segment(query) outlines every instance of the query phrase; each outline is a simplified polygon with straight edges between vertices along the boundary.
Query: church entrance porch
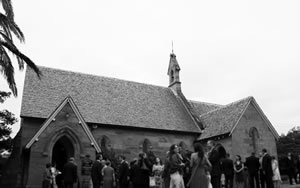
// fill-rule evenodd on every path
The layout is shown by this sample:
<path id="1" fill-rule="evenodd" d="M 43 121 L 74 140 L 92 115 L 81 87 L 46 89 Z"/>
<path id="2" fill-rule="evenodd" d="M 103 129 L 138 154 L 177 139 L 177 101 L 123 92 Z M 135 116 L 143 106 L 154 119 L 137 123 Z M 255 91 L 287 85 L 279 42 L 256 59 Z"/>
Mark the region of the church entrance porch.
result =
<path id="1" fill-rule="evenodd" d="M 65 165 L 70 157 L 74 157 L 74 148 L 72 142 L 65 136 L 63 136 L 54 144 L 52 152 L 52 164 L 56 166 L 56 168 L 59 172 L 63 172 L 64 163 Z M 63 187 L 62 179 L 63 180 L 62 174 L 58 174 L 56 177 L 56 181 L 58 188 Z"/>
<path id="2" fill-rule="evenodd" d="M 63 136 L 55 143 L 52 152 L 52 164 L 55 164 L 57 169 L 58 170 L 62 172 L 64 164 L 66 164 L 68 159 L 71 157 L 74 157 L 74 148 L 72 142 L 65 136 Z"/>

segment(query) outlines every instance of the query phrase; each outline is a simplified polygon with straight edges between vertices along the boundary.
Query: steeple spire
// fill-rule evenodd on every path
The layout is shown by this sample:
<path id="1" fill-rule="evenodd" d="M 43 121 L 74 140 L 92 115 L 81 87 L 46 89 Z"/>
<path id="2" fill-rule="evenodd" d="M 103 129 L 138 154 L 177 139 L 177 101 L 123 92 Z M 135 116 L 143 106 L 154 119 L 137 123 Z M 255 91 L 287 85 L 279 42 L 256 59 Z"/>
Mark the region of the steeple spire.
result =
<path id="1" fill-rule="evenodd" d="M 169 65 L 168 69 L 169 81 L 169 87 L 173 89 L 175 91 L 181 90 L 181 83 L 179 78 L 179 74 L 180 68 L 176 58 L 176 55 L 174 54 L 173 45 L 173 40 L 172 43 L 172 53 L 170 55 Z"/>

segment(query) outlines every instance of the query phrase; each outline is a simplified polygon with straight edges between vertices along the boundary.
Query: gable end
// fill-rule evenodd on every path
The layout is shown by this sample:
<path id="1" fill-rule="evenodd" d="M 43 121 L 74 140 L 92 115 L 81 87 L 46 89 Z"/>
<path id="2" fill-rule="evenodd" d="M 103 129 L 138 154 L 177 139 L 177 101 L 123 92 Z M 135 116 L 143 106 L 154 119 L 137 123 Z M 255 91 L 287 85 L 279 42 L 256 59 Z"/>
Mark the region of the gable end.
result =
<path id="1" fill-rule="evenodd" d="M 99 146 L 93 136 L 84 120 L 74 102 L 71 97 L 72 96 L 67 96 L 63 101 L 54 111 L 46 120 L 38 131 L 27 144 L 26 143 L 25 149 L 29 149 L 35 142 L 39 140 L 39 137 L 43 132 L 50 124 L 53 120 L 54 122 L 57 115 L 63 108 L 67 104 L 69 104 L 74 112 L 79 121 L 79 126 L 80 124 L 88 137 L 90 141 L 92 146 L 94 147 L 98 154 L 99 152 L 100 154 L 101 150 Z"/>

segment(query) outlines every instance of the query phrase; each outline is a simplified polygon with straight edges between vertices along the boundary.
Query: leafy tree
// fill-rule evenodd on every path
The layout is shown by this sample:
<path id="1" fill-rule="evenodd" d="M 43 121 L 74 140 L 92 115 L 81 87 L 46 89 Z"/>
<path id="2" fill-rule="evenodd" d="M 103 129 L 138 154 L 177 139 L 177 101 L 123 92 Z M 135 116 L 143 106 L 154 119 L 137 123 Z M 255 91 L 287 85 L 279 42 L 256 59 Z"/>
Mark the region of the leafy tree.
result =
<path id="1" fill-rule="evenodd" d="M 21 30 L 15 22 L 14 19 L 14 14 L 11 0 L 1 0 L 0 2 L 2 5 L 4 13 L 0 13 L 0 71 L 3 75 L 7 82 L 14 96 L 17 96 L 17 89 L 14 77 L 14 67 L 10 58 L 9 53 L 16 57 L 20 71 L 24 69 L 24 63 L 25 63 L 36 72 L 39 78 L 41 74 L 38 68 L 33 62 L 32 60 L 18 50 L 13 41 L 13 36 L 17 38 L 21 42 L 25 41 L 24 35 Z"/>
<path id="2" fill-rule="evenodd" d="M 279 162 L 280 170 L 282 174 L 286 174 L 288 173 L 286 167 L 286 157 L 289 152 L 296 158 L 296 156 L 300 154 L 300 128 L 299 126 L 291 129 L 287 134 L 288 135 L 281 135 L 278 141 L 277 142 L 277 150 Z"/>
<path id="3" fill-rule="evenodd" d="M 12 113 L 7 110 L 1 110 L 0 113 L 0 150 L 3 149 L 11 149 L 12 140 L 11 139 L 10 135 L 12 131 L 10 126 L 11 126 L 17 122 L 17 120 L 13 113 Z M 0 91 L 0 103 L 3 103 L 11 94 L 10 92 L 6 92 Z"/>

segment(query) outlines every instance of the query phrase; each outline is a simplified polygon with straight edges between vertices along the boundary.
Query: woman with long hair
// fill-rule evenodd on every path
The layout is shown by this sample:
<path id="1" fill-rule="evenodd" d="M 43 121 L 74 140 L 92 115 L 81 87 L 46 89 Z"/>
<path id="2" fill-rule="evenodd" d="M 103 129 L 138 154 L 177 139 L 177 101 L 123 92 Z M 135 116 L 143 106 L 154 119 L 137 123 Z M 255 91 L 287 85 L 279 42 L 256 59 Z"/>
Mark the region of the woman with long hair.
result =
<path id="1" fill-rule="evenodd" d="M 169 166 L 170 178 L 170 188 L 184 188 L 184 183 L 182 175 L 182 169 L 184 166 L 184 162 L 183 164 L 178 154 L 179 150 L 178 146 L 176 144 L 172 144 L 169 151 L 169 162 L 170 168 Z"/>
<path id="2" fill-rule="evenodd" d="M 274 188 L 280 188 L 280 185 L 282 181 L 281 178 L 279 170 L 278 162 L 275 157 L 275 156 L 270 157 L 272 158 L 271 164 L 272 164 L 273 175 L 272 179 L 274 184 Z"/>
<path id="3" fill-rule="evenodd" d="M 235 160 L 234 164 L 235 180 L 236 188 L 244 188 L 244 172 L 243 174 L 244 169 L 244 165 L 241 160 L 241 156 L 240 155 L 236 155 L 236 162 Z"/>
<path id="4" fill-rule="evenodd" d="M 188 183 L 188 186 L 191 188 L 208 188 L 210 185 L 210 181 L 209 172 L 211 168 L 211 165 L 208 159 L 204 154 L 204 150 L 201 144 L 199 143 L 195 143 L 194 146 L 194 151 L 195 151 L 191 156 L 191 160 L 190 164 L 192 169 L 192 174 Z"/>

